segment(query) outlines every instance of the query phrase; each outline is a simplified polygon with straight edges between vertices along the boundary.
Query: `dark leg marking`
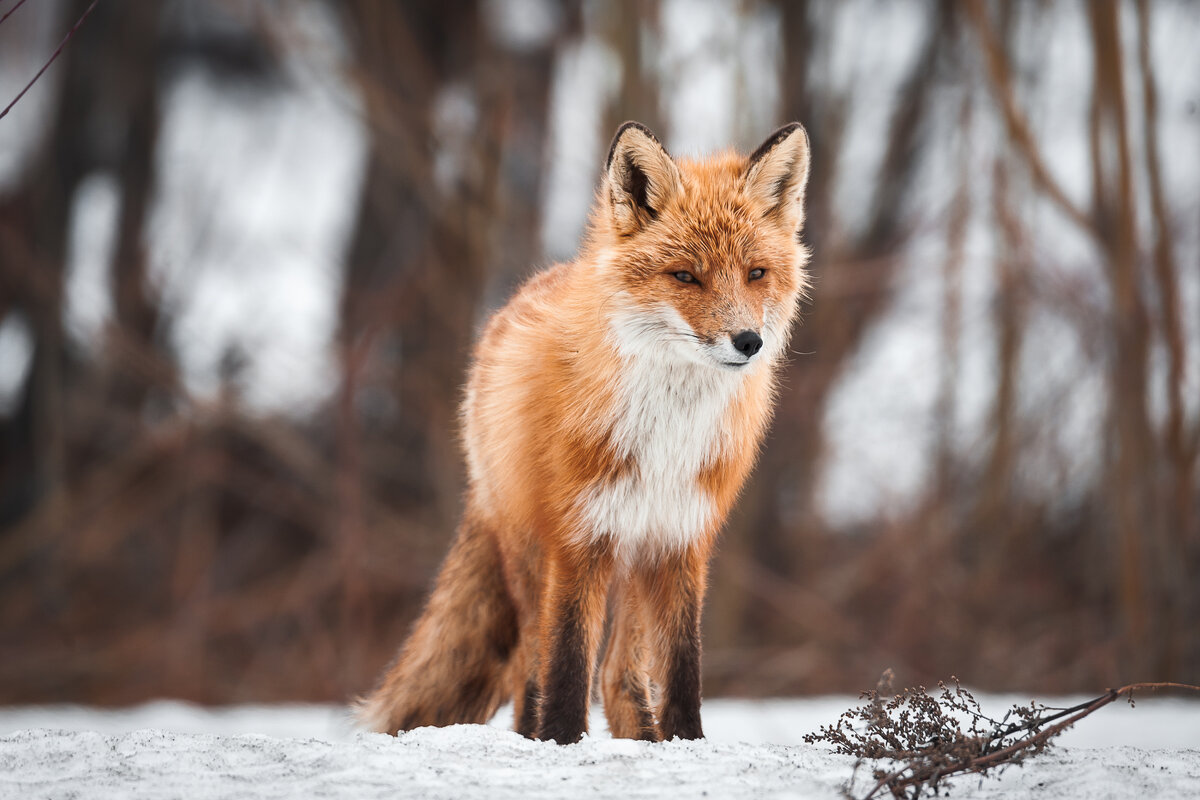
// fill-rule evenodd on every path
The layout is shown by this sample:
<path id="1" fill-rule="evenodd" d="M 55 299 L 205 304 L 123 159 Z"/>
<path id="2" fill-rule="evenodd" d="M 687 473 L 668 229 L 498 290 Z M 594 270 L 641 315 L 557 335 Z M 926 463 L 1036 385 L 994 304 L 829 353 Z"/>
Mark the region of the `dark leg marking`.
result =
<path id="1" fill-rule="evenodd" d="M 586 633 L 583 629 L 583 616 L 580 609 L 572 609 L 563 615 L 557 629 L 553 634 L 553 646 L 547 667 L 540 712 L 539 740 L 555 740 L 559 744 L 577 743 L 587 729 L 586 709 L 591 678 L 588 667 Z"/>
<path id="2" fill-rule="evenodd" d="M 534 738 L 538 731 L 538 712 L 540 700 L 540 695 L 536 680 L 531 677 L 526 682 L 520 716 L 516 722 L 516 731 L 527 738 Z"/>
<path id="3" fill-rule="evenodd" d="M 680 636 L 669 656 L 663 702 L 660 717 L 660 726 L 664 740 L 669 740 L 677 736 L 682 739 L 699 739 L 704 737 L 701 724 L 700 709 L 701 699 L 700 640 L 698 620 L 698 603 L 690 601 L 679 629 Z"/>

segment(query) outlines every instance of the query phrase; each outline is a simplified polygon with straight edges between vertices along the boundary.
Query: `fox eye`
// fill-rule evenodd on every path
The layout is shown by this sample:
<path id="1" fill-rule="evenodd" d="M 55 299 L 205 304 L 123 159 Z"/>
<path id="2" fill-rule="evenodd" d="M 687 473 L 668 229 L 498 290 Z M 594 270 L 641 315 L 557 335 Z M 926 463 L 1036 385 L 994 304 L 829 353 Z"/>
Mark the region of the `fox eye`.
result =
<path id="1" fill-rule="evenodd" d="M 750 281 L 761 279 L 765 274 L 765 270 L 761 268 L 755 268 L 750 271 L 748 277 Z"/>
<path id="2" fill-rule="evenodd" d="M 697 283 L 697 279 L 689 272 L 685 271 L 678 271 L 673 273 L 673 276 L 679 281 L 683 283 Z"/>

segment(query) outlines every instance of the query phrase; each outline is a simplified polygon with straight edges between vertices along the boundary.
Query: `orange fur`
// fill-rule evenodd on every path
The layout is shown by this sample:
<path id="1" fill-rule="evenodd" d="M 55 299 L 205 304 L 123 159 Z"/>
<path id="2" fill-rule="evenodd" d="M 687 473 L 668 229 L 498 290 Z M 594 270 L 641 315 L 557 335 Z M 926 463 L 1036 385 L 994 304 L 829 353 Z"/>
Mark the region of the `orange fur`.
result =
<path id="1" fill-rule="evenodd" d="M 517 730 L 565 744 L 582 736 L 610 590 L 617 609 L 600 682 L 613 734 L 648 739 L 700 736 L 699 618 L 711 546 L 753 464 L 773 406 L 776 379 L 799 298 L 806 288 L 806 250 L 798 241 L 809 155 L 806 135 L 798 124 L 782 128 L 749 158 L 728 153 L 697 161 L 671 159 L 647 129 L 627 122 L 615 137 L 585 246 L 575 262 L 557 265 L 533 277 L 488 323 L 476 348 L 461 416 L 470 480 L 466 519 L 422 619 L 375 693 L 361 706 L 363 721 L 383 731 L 486 719 L 506 694 L 514 698 Z"/>

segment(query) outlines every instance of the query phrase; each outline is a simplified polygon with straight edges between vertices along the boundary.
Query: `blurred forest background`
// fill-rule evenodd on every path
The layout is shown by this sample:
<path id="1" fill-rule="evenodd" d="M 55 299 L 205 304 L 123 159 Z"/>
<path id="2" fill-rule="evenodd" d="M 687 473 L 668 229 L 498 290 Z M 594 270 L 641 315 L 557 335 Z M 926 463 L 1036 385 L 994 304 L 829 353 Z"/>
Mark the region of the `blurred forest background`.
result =
<path id="1" fill-rule="evenodd" d="M 705 617 L 705 693 L 758 695 L 863 690 L 888 666 L 905 685 L 955 674 L 971 687 L 1044 692 L 1090 691 L 1134 680 L 1200 680 L 1200 5 L 1183 2 L 839 2 L 767 0 L 408 0 L 101 0 L 56 61 L 0 125 L 0 701 L 126 703 L 164 695 L 212 702 L 344 699 L 368 688 L 407 632 L 453 533 L 464 483 L 454 418 L 472 337 L 482 321 L 535 267 L 573 255 L 613 129 L 628 117 L 648 123 L 676 155 L 755 146 L 782 122 L 803 121 L 815 152 L 807 230 L 815 276 L 769 442 L 721 542 Z M 90 0 L 0 1 L 0 103 L 15 98 L 90 4 Z"/>

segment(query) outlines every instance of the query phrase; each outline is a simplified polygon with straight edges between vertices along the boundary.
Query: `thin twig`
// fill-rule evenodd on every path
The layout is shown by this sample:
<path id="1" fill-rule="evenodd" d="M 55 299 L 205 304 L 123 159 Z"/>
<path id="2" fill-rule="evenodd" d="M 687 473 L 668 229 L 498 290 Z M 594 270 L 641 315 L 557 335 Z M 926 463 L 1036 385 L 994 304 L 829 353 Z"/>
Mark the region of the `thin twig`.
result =
<path id="1" fill-rule="evenodd" d="M 0 17 L 0 26 L 6 20 L 26 2 L 26 0 L 19 0 L 15 6 L 3 15 L 3 17 Z"/>
<path id="2" fill-rule="evenodd" d="M 4 117 L 26 93 L 58 57 L 68 42 L 96 6 L 99 0 L 94 0 L 67 34 L 49 59 L 42 67 L 33 78 L 9 104 L 0 113 L 0 120 Z M 19 7 L 20 3 L 9 12 L 9 15 Z M 7 13 L 3 19 L 7 19 Z"/>

